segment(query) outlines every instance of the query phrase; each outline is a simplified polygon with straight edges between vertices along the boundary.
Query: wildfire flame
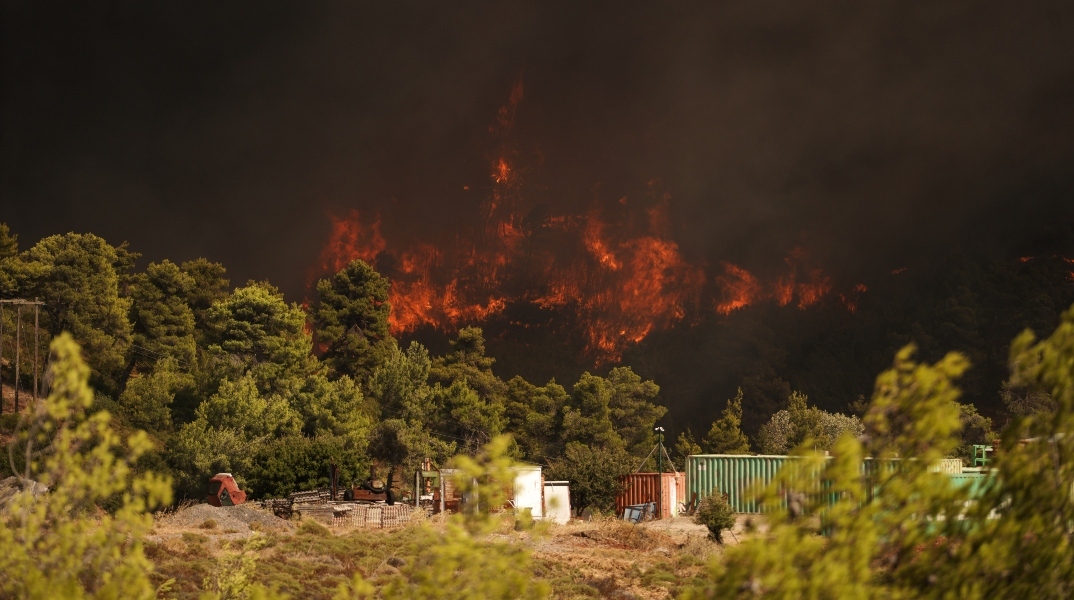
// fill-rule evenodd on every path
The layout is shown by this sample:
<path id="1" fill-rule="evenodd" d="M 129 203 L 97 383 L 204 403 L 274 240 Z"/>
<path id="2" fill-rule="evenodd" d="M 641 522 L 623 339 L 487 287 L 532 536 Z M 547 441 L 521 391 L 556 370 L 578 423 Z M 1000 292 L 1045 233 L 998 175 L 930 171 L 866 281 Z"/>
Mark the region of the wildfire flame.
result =
<path id="1" fill-rule="evenodd" d="M 778 277 L 770 287 L 763 286 L 751 273 L 736 265 L 724 262 L 724 275 L 717 278 L 723 290 L 722 300 L 716 303 L 715 308 L 717 312 L 725 315 L 739 309 L 763 300 L 773 300 L 780 306 L 785 306 L 795 303 L 798 308 L 804 309 L 817 303 L 832 290 L 831 280 L 819 268 L 809 268 L 805 266 L 806 252 L 797 246 L 784 261 L 788 267 L 788 272 Z"/>
<path id="2" fill-rule="evenodd" d="M 343 216 L 329 215 L 331 222 L 331 234 L 321 253 L 320 264 L 320 273 L 336 273 L 356 258 L 372 264 L 375 259 L 388 245 L 380 233 L 381 223 L 379 216 L 370 224 L 363 224 L 359 212 L 354 210 Z"/>
<path id="3" fill-rule="evenodd" d="M 497 152 L 490 162 L 488 195 L 474 229 L 456 236 L 454 244 L 413 244 L 408 247 L 390 246 L 381 233 L 380 216 L 367 221 L 356 211 L 331 216 L 331 231 L 314 276 L 334 273 L 356 258 L 377 266 L 390 280 L 390 330 L 397 336 L 425 327 L 448 331 L 502 314 L 511 306 L 528 305 L 543 311 L 572 311 L 583 329 L 588 351 L 598 362 L 617 360 L 628 345 L 638 343 L 654 331 L 670 327 L 691 315 L 697 319 L 710 309 L 723 316 L 763 301 L 806 309 L 832 293 L 832 281 L 808 261 L 805 251 L 796 247 L 785 260 L 786 273 L 766 284 L 742 267 L 723 261 L 718 275 L 707 277 L 705 265 L 688 262 L 671 236 L 668 214 L 672 196 L 658 192 L 659 181 L 651 181 L 642 197 L 619 197 L 610 211 L 623 218 L 605 219 L 606 206 L 597 200 L 582 214 L 549 215 L 541 223 L 525 223 L 522 218 L 524 179 L 510 135 L 525 91 L 519 80 L 489 129 L 495 140 Z M 866 286 L 860 285 L 851 293 L 838 295 L 846 307 L 853 312 Z"/>

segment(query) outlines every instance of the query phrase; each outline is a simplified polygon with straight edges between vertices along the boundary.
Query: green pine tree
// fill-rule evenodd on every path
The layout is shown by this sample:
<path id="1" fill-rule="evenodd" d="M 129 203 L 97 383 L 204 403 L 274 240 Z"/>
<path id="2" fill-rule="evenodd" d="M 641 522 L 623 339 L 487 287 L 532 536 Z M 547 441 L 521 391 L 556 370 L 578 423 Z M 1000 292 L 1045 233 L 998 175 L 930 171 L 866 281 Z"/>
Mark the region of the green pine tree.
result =
<path id="1" fill-rule="evenodd" d="M 91 371 L 91 382 L 99 391 L 110 393 L 116 390 L 125 370 L 131 338 L 131 324 L 129 320 L 130 300 L 120 295 L 120 278 L 115 265 L 120 261 L 116 249 L 96 235 L 68 233 L 44 238 L 19 257 L 20 266 L 16 274 L 19 295 L 28 298 L 38 298 L 45 302 L 41 312 L 41 326 L 54 337 L 65 331 L 70 332 L 84 352 Z M 128 252 L 123 255 L 128 259 L 133 256 Z"/>
<path id="2" fill-rule="evenodd" d="M 135 275 L 132 280 L 130 295 L 132 303 L 130 312 L 133 329 L 133 345 L 128 370 L 137 367 L 140 371 L 148 370 L 160 359 L 171 358 L 191 369 L 195 361 L 195 322 L 193 313 L 185 299 L 194 284 L 193 278 L 183 272 L 172 262 L 166 260 L 160 263 L 151 263 L 144 273 Z"/>
<path id="3" fill-rule="evenodd" d="M 317 285 L 318 302 L 312 313 L 319 342 L 326 345 L 323 360 L 336 376 L 347 375 L 362 383 L 368 379 L 377 365 L 382 364 L 390 353 L 394 341 L 388 330 L 390 307 L 388 300 L 389 282 L 362 260 L 355 260 L 330 278 L 320 280 Z"/>
<path id="4" fill-rule="evenodd" d="M 12 257 L 18 255 L 18 236 L 12 233 L 6 223 L 0 223 L 0 260 Z"/>
<path id="5" fill-rule="evenodd" d="M 306 328 L 306 312 L 296 304 L 287 304 L 279 290 L 267 283 L 252 283 L 235 291 L 228 298 L 213 305 L 206 314 L 210 326 L 206 336 L 207 352 L 215 359 L 212 365 L 217 383 L 222 379 L 236 380 L 249 373 L 253 377 L 262 393 L 292 392 L 303 385 L 316 366 L 316 361 L 312 354 L 312 339 Z"/>
<path id="6" fill-rule="evenodd" d="M 739 388 L 734 398 L 729 401 L 720 418 L 713 423 L 703 442 L 705 451 L 712 454 L 747 454 L 749 450 L 749 442 L 747 437 L 741 429 L 743 390 Z"/>
<path id="7" fill-rule="evenodd" d="M 680 433 L 674 445 L 672 454 L 676 465 L 680 470 L 685 470 L 686 457 L 703 453 L 703 449 L 697 442 L 690 428 L 685 431 Z"/>

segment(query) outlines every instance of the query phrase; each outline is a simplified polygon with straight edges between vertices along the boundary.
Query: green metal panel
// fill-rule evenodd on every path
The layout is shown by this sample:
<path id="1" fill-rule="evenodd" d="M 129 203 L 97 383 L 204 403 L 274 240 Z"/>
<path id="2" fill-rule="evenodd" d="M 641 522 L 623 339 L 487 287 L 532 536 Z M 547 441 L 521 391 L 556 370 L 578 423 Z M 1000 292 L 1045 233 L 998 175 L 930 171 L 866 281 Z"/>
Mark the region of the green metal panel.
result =
<path id="1" fill-rule="evenodd" d="M 705 497 L 715 490 L 727 495 L 732 509 L 739 513 L 761 513 L 760 505 L 749 497 L 750 490 L 755 486 L 763 486 L 769 484 L 787 461 L 798 459 L 780 455 L 692 455 L 687 458 L 687 500 L 691 502 Z"/>
<path id="2" fill-rule="evenodd" d="M 950 474 L 951 481 L 957 486 L 962 487 L 968 487 L 970 501 L 978 499 L 987 480 L 992 474 L 979 472 L 975 473 L 970 473 Z"/>
<path id="3" fill-rule="evenodd" d="M 801 459 L 780 455 L 692 455 L 687 458 L 686 469 L 687 504 L 699 501 L 715 490 L 727 495 L 730 504 L 735 513 L 762 513 L 759 503 L 750 499 L 750 491 L 770 484 L 775 478 L 780 469 L 791 461 Z M 867 487 L 867 499 L 871 501 L 879 489 L 872 483 L 885 473 L 899 468 L 902 462 L 899 458 L 882 461 L 866 458 L 861 465 L 861 472 Z M 983 481 L 983 475 L 977 474 L 948 474 L 957 485 L 971 485 L 971 498 L 976 495 Z M 838 500 L 838 494 L 829 494 L 828 502 L 833 503 Z M 825 482 L 820 482 L 821 488 L 827 487 Z"/>

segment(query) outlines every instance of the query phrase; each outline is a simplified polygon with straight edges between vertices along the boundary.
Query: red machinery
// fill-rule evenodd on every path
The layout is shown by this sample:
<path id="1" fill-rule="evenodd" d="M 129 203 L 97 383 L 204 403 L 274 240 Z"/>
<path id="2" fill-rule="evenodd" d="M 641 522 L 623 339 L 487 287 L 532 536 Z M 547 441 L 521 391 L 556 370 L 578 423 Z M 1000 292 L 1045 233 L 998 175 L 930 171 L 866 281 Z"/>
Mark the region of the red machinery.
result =
<path id="1" fill-rule="evenodd" d="M 209 480 L 208 488 L 207 503 L 214 506 L 230 506 L 243 504 L 246 500 L 246 493 L 239 488 L 233 477 L 230 473 L 218 473 Z"/>

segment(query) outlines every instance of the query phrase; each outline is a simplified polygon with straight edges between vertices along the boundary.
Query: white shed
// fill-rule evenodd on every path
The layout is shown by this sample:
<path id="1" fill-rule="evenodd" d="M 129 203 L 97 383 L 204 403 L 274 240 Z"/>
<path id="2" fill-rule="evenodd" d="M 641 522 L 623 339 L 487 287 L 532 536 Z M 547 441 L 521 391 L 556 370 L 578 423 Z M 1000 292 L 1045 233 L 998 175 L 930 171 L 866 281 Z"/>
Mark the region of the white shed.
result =
<path id="1" fill-rule="evenodd" d="M 565 524 L 570 521 L 571 511 L 569 493 L 569 481 L 544 481 L 544 518 L 558 524 Z"/>
<path id="2" fill-rule="evenodd" d="M 514 494 L 513 503 L 516 511 L 520 513 L 525 509 L 530 509 L 531 516 L 536 519 L 541 519 L 543 515 L 543 503 L 542 471 L 541 467 L 536 465 L 523 465 L 512 467 L 515 476 L 514 479 Z"/>

